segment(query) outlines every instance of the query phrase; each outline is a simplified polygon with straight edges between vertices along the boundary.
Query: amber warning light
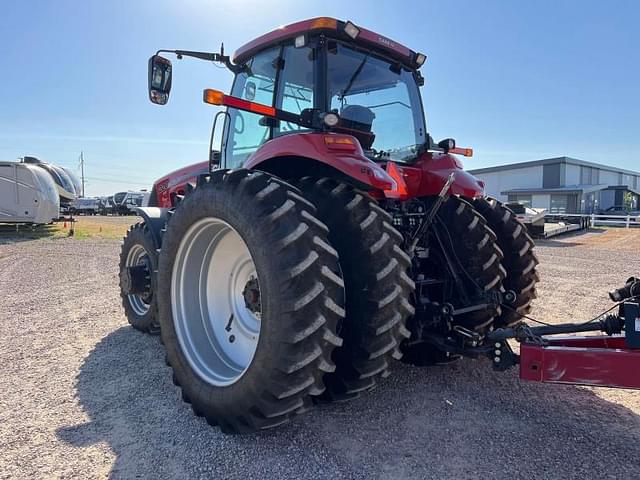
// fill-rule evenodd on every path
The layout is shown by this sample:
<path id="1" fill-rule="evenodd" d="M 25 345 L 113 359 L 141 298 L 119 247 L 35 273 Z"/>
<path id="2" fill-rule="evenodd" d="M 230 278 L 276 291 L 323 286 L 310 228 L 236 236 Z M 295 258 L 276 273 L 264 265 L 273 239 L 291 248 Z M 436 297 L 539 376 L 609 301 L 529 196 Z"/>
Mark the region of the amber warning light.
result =
<path id="1" fill-rule="evenodd" d="M 457 147 L 449 150 L 449 153 L 461 155 L 468 157 L 472 157 L 473 155 L 473 149 L 471 148 L 465 148 Z"/>
<path id="2" fill-rule="evenodd" d="M 224 94 L 223 92 L 211 89 L 205 89 L 203 93 L 203 101 L 209 104 L 222 106 L 226 106 L 272 117 L 276 117 L 276 108 L 265 105 L 248 101 L 232 96 Z"/>

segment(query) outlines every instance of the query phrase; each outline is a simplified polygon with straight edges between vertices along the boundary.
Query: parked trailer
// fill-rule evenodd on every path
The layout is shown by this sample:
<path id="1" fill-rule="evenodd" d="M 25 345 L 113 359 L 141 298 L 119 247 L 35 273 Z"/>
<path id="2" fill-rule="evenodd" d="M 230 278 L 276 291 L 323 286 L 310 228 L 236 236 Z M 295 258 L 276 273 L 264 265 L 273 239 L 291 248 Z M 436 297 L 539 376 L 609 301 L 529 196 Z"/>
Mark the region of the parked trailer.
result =
<path id="1" fill-rule="evenodd" d="M 60 207 L 67 210 L 71 204 L 76 198 L 78 194 L 74 185 L 75 181 L 72 174 L 58 166 L 42 161 L 35 157 L 29 156 L 25 156 L 23 159 L 23 163 L 32 165 L 43 170 L 49 174 L 55 183 L 58 192 Z"/>
<path id="2" fill-rule="evenodd" d="M 58 192 L 53 178 L 44 170 L 33 165 L 17 162 L 0 162 L 0 223 L 9 223 L 46 224 L 59 217 L 60 206 Z"/>
<path id="3" fill-rule="evenodd" d="M 545 209 L 528 207 L 519 203 L 507 203 L 506 206 L 512 210 L 516 214 L 516 218 L 526 226 L 530 234 L 534 236 L 539 236 L 544 234 L 545 228 L 545 215 L 548 211 Z"/>
<path id="4" fill-rule="evenodd" d="M 85 215 L 96 215 L 100 213 L 100 200 L 97 198 L 77 198 L 72 205 L 71 210 L 72 213 L 78 215 L 84 214 Z"/>
<path id="5" fill-rule="evenodd" d="M 135 192 L 129 191 L 127 192 L 119 192 L 113 195 L 113 202 L 115 206 L 114 213 L 121 215 L 131 215 L 135 214 L 135 209 L 139 207 L 147 206 L 150 193 L 145 191 Z"/>

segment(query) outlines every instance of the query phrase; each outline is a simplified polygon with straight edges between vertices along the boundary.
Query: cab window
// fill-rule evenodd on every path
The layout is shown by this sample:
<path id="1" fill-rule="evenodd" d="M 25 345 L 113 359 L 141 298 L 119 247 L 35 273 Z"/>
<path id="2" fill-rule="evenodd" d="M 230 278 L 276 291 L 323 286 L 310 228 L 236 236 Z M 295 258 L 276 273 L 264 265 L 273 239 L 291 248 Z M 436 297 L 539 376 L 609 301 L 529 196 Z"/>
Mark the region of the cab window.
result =
<path id="1" fill-rule="evenodd" d="M 267 105 L 273 105 L 274 87 L 280 49 L 279 47 L 261 52 L 247 62 L 245 70 L 236 76 L 231 95 L 250 101 Z M 237 168 L 242 166 L 249 155 L 256 151 L 261 145 L 269 139 L 269 127 L 260 125 L 261 115 L 229 108 L 229 129 L 225 151 L 225 162 L 227 168 Z"/>
<path id="2" fill-rule="evenodd" d="M 292 113 L 299 114 L 306 109 L 314 108 L 313 84 L 314 76 L 314 68 L 313 49 L 309 47 L 296 48 L 292 46 L 286 46 L 283 51 L 283 66 L 279 78 L 278 92 L 276 98 L 276 108 Z M 281 121 L 278 127 L 274 128 L 274 136 L 306 130 L 307 129 L 292 123 Z"/>

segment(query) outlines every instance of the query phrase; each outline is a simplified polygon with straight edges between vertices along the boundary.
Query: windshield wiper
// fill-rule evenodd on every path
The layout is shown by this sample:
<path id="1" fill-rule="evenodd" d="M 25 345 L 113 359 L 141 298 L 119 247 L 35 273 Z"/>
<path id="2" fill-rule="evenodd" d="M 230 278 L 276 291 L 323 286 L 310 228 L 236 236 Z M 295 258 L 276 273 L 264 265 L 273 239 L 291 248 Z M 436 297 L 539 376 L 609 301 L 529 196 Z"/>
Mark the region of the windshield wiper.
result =
<path id="1" fill-rule="evenodd" d="M 364 56 L 364 57 L 352 76 L 351 77 L 346 87 L 341 94 L 341 99 L 343 99 L 348 93 L 351 89 L 357 77 L 358 77 L 362 70 L 366 62 L 369 57 L 369 55 Z"/>

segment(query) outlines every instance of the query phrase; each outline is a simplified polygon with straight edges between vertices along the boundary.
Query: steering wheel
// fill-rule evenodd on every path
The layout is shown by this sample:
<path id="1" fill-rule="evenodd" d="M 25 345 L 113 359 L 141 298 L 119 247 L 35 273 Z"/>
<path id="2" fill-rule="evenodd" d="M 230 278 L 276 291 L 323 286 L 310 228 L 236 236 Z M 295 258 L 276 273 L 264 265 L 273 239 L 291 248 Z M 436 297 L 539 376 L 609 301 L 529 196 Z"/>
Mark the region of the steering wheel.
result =
<path id="1" fill-rule="evenodd" d="M 244 132 L 245 128 L 245 122 L 244 118 L 239 111 L 237 111 L 236 116 L 236 121 L 234 121 L 234 133 L 238 134 L 242 134 Z M 237 121 L 239 118 L 241 126 L 238 129 L 238 123 Z"/>

